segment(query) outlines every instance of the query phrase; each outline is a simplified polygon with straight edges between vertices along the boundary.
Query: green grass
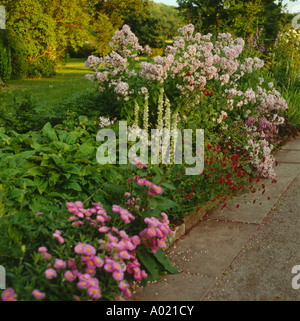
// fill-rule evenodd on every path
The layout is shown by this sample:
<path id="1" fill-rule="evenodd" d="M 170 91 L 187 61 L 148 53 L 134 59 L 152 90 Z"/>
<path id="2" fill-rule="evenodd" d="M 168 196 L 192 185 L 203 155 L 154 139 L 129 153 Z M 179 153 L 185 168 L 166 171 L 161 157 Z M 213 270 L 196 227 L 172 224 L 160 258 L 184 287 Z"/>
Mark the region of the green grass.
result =
<path id="1" fill-rule="evenodd" d="M 66 65 L 58 67 L 56 77 L 51 78 L 16 80 L 11 80 L 7 82 L 7 86 L 0 90 L 1 99 L 4 104 L 12 102 L 14 98 L 19 96 L 22 92 L 27 91 L 32 94 L 34 100 L 51 104 L 59 101 L 64 98 L 68 98 L 71 94 L 84 92 L 89 88 L 93 88 L 95 85 L 84 77 L 89 72 L 84 65 L 85 59 L 76 58 L 72 58 Z"/>

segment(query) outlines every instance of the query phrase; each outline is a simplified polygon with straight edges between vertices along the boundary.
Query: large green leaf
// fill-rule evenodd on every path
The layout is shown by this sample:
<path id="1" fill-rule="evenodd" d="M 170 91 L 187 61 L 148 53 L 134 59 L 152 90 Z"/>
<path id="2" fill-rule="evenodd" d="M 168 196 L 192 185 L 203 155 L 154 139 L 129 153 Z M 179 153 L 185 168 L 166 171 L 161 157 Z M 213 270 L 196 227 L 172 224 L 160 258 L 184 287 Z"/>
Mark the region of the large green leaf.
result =
<path id="1" fill-rule="evenodd" d="M 50 123 L 49 122 L 43 127 L 42 131 L 43 135 L 47 137 L 51 140 L 54 141 L 58 141 L 58 139 L 55 131 L 52 127 Z"/>
<path id="2" fill-rule="evenodd" d="M 158 261 L 159 261 L 166 271 L 172 274 L 176 274 L 180 273 L 172 264 L 171 262 L 162 249 L 160 248 L 154 255 Z"/>
<path id="3" fill-rule="evenodd" d="M 82 144 L 79 149 L 76 153 L 74 157 L 77 158 L 87 157 L 87 158 L 92 155 L 96 155 L 95 147 L 93 145 L 87 144 Z"/>
<path id="4" fill-rule="evenodd" d="M 157 262 L 153 254 L 150 253 L 146 250 L 137 249 L 137 255 L 142 264 L 144 265 L 147 270 L 148 274 L 148 280 L 153 281 L 158 279 L 159 277 L 159 271 L 158 267 Z"/>

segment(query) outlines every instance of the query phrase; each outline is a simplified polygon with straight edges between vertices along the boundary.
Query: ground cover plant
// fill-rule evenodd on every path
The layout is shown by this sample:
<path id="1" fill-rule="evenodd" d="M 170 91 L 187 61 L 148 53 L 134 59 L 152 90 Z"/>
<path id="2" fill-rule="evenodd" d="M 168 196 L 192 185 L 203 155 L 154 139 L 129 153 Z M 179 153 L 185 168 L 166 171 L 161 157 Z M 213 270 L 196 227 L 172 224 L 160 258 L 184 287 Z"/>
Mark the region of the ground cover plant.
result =
<path id="1" fill-rule="evenodd" d="M 0 160 L 0 228 L 2 237 L 0 243 L 0 263 L 6 267 L 8 288 L 2 292 L 2 300 L 122 300 L 130 297 L 132 282 L 143 282 L 157 279 L 164 273 L 178 273 L 164 253 L 174 224 L 188 214 L 199 212 L 202 207 L 213 208 L 220 205 L 221 211 L 241 193 L 266 191 L 259 178 L 264 177 L 276 182 L 274 151 L 280 143 L 288 104 L 266 72 L 263 59 L 246 50 L 244 40 L 225 33 L 201 35 L 191 24 L 179 29 L 173 44 L 166 48 L 163 56 L 151 57 L 150 47 L 142 47 L 137 38 L 127 25 L 115 33 L 111 42 L 112 52 L 103 58 L 90 56 L 84 65 L 91 71 L 85 77 L 98 87 L 98 95 L 89 93 L 73 101 L 78 105 L 72 109 L 72 100 L 63 102 L 66 109 L 73 111 L 45 124 L 40 129 L 33 119 L 24 131 L 16 131 L 6 117 L 0 130 L 1 145 Z M 101 129 L 110 130 L 116 136 L 115 147 L 117 152 L 121 149 L 124 137 L 120 137 L 119 124 L 120 120 L 127 121 L 129 134 L 140 139 L 142 146 L 131 153 L 134 141 L 128 144 L 131 163 L 119 164 L 118 152 L 114 163 L 99 163 L 98 153 L 102 152 L 103 141 L 97 138 Z M 195 175 L 187 175 L 188 163 L 174 164 L 176 145 L 187 146 L 185 137 L 176 136 L 177 130 L 204 130 L 204 143 L 199 148 L 195 134 L 190 138 L 193 158 L 200 154 L 204 171 Z M 161 153 L 158 163 L 153 164 L 150 149 L 156 138 L 161 138 L 161 142 L 156 146 Z M 152 129 L 157 129 L 157 136 L 152 137 Z M 141 53 L 147 58 L 140 62 Z M 164 136 L 164 129 L 171 136 Z"/>

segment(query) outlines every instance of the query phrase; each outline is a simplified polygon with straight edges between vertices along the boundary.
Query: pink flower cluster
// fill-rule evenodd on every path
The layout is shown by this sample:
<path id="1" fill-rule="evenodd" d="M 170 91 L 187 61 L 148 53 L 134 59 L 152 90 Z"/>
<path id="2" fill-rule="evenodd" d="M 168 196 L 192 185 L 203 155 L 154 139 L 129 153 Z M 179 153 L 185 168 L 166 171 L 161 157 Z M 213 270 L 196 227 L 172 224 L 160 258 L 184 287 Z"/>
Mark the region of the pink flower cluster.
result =
<path id="1" fill-rule="evenodd" d="M 127 209 L 123 209 L 123 208 L 117 205 L 113 205 L 112 207 L 112 211 L 116 213 L 119 213 L 122 220 L 127 224 L 131 223 L 131 220 L 134 220 L 135 218 Z"/>
<path id="2" fill-rule="evenodd" d="M 74 203 L 70 202 L 66 203 L 69 212 L 75 215 L 69 217 L 69 220 L 72 221 L 72 226 L 75 227 L 82 225 L 84 225 L 84 220 L 92 226 L 96 227 L 101 233 L 106 231 L 105 224 L 107 221 L 111 220 L 111 217 L 107 215 L 106 211 L 103 207 L 101 203 L 93 203 L 94 207 L 89 209 L 85 209 L 82 202 L 78 201 Z"/>
<path id="3" fill-rule="evenodd" d="M 129 274 L 133 274 L 134 279 L 138 282 L 147 277 L 147 273 L 143 270 L 140 269 L 140 264 L 136 256 L 136 247 L 141 243 L 140 237 L 136 235 L 129 237 L 125 231 L 114 228 L 113 227 L 112 231 L 115 235 L 111 233 L 107 233 L 104 240 L 99 240 L 100 247 L 105 253 L 109 253 L 109 256 L 105 255 L 105 261 L 104 270 L 112 274 L 112 276 L 116 281 L 120 282 L 119 287 L 123 293 L 124 297 L 127 298 L 130 294 L 128 286 L 124 287 L 124 274 L 126 270 Z"/>
<path id="4" fill-rule="evenodd" d="M 52 236 L 61 244 L 65 243 L 64 242 L 64 238 L 61 236 L 61 232 L 58 230 L 56 230 L 53 234 Z"/>
<path id="5" fill-rule="evenodd" d="M 145 186 L 149 189 L 147 191 L 149 195 L 153 197 L 157 194 L 161 194 L 163 193 L 163 189 L 159 186 L 154 184 L 148 180 L 147 179 L 139 178 L 137 181 L 138 185 L 143 186 Z"/>
<path id="6" fill-rule="evenodd" d="M 154 254 L 158 249 L 159 248 L 165 248 L 166 246 L 167 239 L 167 235 L 173 233 L 169 227 L 169 221 L 167 216 L 165 213 L 161 213 L 161 216 L 164 218 L 161 220 L 153 217 L 149 218 L 145 218 L 144 221 L 149 226 L 140 232 L 140 236 L 142 239 L 145 245 L 149 247 Z"/>

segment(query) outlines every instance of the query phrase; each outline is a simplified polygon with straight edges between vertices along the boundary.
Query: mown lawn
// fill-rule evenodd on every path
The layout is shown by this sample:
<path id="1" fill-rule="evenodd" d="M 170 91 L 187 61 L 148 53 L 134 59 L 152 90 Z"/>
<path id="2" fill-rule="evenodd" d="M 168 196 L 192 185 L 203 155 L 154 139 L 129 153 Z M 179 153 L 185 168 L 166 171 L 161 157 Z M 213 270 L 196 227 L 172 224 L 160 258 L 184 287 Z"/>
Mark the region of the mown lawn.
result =
<path id="1" fill-rule="evenodd" d="M 74 93 L 81 93 L 94 86 L 90 81 L 85 78 L 85 75 L 89 72 L 84 65 L 85 59 L 77 58 L 71 58 L 66 65 L 58 67 L 56 76 L 52 78 L 17 80 L 11 80 L 7 82 L 7 86 L 0 92 L 2 103 L 6 104 L 11 102 L 17 97 L 25 91 L 29 91 L 35 101 L 46 102 L 50 104 L 55 103 L 64 98 L 67 98 Z"/>

